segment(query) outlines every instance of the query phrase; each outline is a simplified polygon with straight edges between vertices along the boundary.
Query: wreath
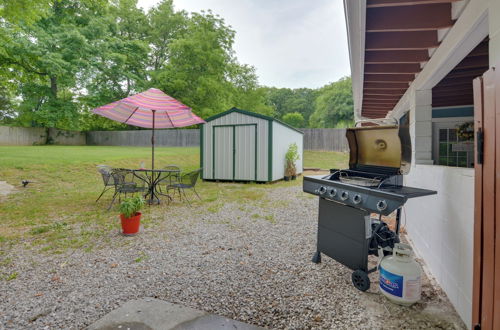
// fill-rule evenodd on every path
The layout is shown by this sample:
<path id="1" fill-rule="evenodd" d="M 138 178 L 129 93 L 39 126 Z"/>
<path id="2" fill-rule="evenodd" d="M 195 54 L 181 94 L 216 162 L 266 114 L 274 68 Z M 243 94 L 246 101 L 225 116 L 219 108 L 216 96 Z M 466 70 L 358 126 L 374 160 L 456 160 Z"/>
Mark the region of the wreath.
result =
<path id="1" fill-rule="evenodd" d="M 470 121 L 472 122 L 466 122 L 462 124 L 457 126 L 457 135 L 461 140 L 468 141 L 473 140 L 474 136 L 474 122 Z"/>

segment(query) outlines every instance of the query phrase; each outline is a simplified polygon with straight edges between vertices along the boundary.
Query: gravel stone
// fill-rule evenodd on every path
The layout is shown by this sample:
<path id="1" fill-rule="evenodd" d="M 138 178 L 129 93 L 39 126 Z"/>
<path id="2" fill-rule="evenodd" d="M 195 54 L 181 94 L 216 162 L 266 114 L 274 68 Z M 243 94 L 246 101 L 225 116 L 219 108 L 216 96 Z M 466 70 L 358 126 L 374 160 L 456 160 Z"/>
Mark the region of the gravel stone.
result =
<path id="1" fill-rule="evenodd" d="M 410 307 L 395 306 L 379 293 L 377 287 L 377 272 L 370 275 L 372 283 L 371 289 L 363 294 L 351 285 L 351 270 L 325 256 L 320 265 L 311 262 L 316 242 L 318 199 L 302 192 L 299 186 L 289 187 L 271 187 L 259 201 L 247 200 L 224 204 L 211 213 L 205 206 L 192 207 L 180 206 L 167 207 L 165 213 L 135 237 L 123 237 L 116 229 L 95 243 L 95 248 L 90 252 L 81 249 L 57 255 L 38 252 L 19 243 L 3 253 L 0 258 L 12 258 L 13 263 L 5 265 L 0 262 L 0 272 L 18 272 L 18 277 L 10 281 L 0 280 L 0 328 L 17 329 L 23 328 L 38 329 L 50 328 L 79 329 L 89 325 L 128 300 L 145 297 L 157 298 L 263 327 L 286 329 L 432 329 L 465 329 L 464 325 L 441 290 L 430 279 L 424 278 L 422 301 Z"/>

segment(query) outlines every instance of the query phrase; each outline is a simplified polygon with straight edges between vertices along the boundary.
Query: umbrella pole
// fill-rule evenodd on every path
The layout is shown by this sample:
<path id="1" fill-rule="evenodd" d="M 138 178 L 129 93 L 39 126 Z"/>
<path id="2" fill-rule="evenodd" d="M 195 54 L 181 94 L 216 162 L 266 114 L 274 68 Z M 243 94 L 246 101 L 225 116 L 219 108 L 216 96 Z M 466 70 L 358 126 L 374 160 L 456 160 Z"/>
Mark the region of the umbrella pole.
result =
<path id="1" fill-rule="evenodd" d="M 152 110 L 152 136 L 151 140 L 152 146 L 152 170 L 154 170 L 154 152 L 155 136 L 154 138 L 155 132 L 155 114 L 156 110 Z"/>
<path id="2" fill-rule="evenodd" d="M 156 195 L 155 197 L 156 181 L 157 179 L 154 170 L 154 152 L 155 136 L 154 138 L 155 130 L 155 114 L 156 110 L 152 110 L 152 135 L 151 139 L 152 149 L 152 163 L 151 170 L 152 168 L 151 175 L 151 179 L 149 190 L 149 202 L 150 206 L 154 202 Z"/>

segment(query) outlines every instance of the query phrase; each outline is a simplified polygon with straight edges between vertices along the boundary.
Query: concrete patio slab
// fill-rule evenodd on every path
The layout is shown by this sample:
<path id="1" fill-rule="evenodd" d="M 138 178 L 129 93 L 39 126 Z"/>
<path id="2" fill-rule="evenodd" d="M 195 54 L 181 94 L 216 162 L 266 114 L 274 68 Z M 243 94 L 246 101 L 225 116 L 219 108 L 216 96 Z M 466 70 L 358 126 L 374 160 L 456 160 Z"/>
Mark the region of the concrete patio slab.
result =
<path id="1" fill-rule="evenodd" d="M 152 330 L 181 330 L 230 329 L 251 330 L 264 329 L 259 327 L 247 324 L 187 307 L 152 298 L 144 298 L 130 301 L 119 308 L 111 312 L 90 326 L 88 330 Z"/>

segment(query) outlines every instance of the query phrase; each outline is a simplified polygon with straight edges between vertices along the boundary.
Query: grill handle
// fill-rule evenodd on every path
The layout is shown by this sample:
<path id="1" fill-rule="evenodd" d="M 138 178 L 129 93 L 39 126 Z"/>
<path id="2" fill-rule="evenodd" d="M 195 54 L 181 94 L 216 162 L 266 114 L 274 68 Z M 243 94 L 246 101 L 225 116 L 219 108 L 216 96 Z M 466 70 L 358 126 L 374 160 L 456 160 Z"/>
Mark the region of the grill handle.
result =
<path id="1" fill-rule="evenodd" d="M 391 117 L 387 118 L 369 119 L 357 120 L 355 123 L 355 127 L 357 127 L 363 123 L 371 123 L 375 124 L 379 126 L 383 126 L 388 124 L 388 123 L 392 121 L 394 125 L 398 126 L 399 125 L 399 121 L 395 118 Z"/>

